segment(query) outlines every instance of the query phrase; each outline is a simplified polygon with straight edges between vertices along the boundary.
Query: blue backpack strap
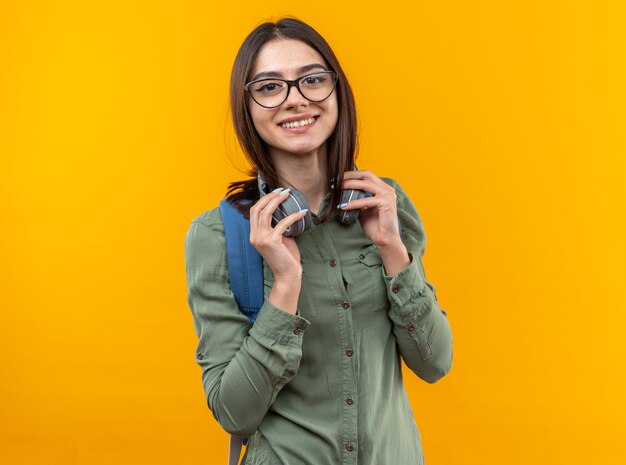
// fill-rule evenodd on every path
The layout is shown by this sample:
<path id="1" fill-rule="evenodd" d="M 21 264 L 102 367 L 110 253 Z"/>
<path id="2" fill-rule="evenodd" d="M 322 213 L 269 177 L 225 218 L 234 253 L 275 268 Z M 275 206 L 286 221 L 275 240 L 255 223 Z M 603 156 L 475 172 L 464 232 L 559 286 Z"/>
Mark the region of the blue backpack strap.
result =
<path id="1" fill-rule="evenodd" d="M 250 222 L 225 198 L 220 201 L 220 208 L 224 225 L 226 241 L 227 257 L 231 288 L 240 310 L 248 317 L 251 322 L 255 321 L 264 301 L 263 282 L 263 266 L 262 257 L 250 243 Z"/>

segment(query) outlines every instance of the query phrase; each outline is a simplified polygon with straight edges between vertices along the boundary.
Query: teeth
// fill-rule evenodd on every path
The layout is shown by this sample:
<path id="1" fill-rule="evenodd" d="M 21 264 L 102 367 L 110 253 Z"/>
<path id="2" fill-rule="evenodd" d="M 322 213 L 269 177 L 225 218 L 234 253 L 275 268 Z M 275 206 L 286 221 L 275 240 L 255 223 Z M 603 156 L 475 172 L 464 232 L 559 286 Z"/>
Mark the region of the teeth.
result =
<path id="1" fill-rule="evenodd" d="M 301 127 L 303 126 L 312 124 L 315 120 L 314 118 L 310 118 L 308 119 L 292 122 L 283 123 L 281 126 L 284 128 L 290 128 Z"/>

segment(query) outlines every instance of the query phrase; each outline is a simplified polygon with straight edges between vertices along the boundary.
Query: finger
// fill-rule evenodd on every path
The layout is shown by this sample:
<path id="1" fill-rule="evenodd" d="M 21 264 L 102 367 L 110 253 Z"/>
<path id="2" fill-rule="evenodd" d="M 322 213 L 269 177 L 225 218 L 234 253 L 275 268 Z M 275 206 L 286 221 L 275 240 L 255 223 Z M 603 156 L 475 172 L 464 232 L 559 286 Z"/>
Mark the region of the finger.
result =
<path id="1" fill-rule="evenodd" d="M 343 179 L 350 178 L 354 178 L 362 176 L 358 174 L 361 172 L 358 170 L 348 170 L 343 172 Z"/>
<path id="2" fill-rule="evenodd" d="M 394 190 L 393 188 L 378 177 L 369 171 L 362 172 L 351 172 L 356 174 L 351 174 L 343 179 L 342 189 L 359 189 L 377 195 L 386 191 Z"/>
<path id="3" fill-rule="evenodd" d="M 286 217 L 277 223 L 277 224 L 274 228 L 274 232 L 281 236 L 285 231 L 293 224 L 304 217 L 309 209 L 303 209 L 303 210 L 291 214 Z"/>
<path id="4" fill-rule="evenodd" d="M 373 178 L 379 179 L 376 175 L 369 170 L 354 170 L 350 171 L 345 171 L 344 174 L 344 180 L 347 179 L 375 179 Z"/>
<path id="5" fill-rule="evenodd" d="M 267 205 L 271 200 L 274 196 L 274 194 L 279 192 L 284 188 L 278 188 L 273 191 L 265 195 L 262 195 L 253 206 L 250 210 L 255 210 L 259 211 Z"/>
<path id="6" fill-rule="evenodd" d="M 260 225 L 260 216 L 263 211 L 272 200 L 276 198 L 279 193 L 284 189 L 282 188 L 278 188 L 271 192 L 262 196 L 250 210 L 250 217 L 251 229 L 253 226 L 257 229 Z"/>
<path id="7" fill-rule="evenodd" d="M 276 195 L 280 193 L 283 189 L 284 188 L 280 187 L 267 194 L 260 197 L 260 199 L 256 202 L 255 206 L 259 210 L 260 210 L 266 206 Z"/>
<path id="8" fill-rule="evenodd" d="M 259 226 L 268 229 L 272 228 L 272 216 L 275 211 L 282 202 L 287 199 L 290 189 L 285 189 L 281 191 L 273 194 L 272 193 L 273 197 L 265 206 L 259 213 Z"/>
<path id="9" fill-rule="evenodd" d="M 366 208 L 377 208 L 384 203 L 383 197 L 365 197 L 365 198 L 353 200 L 347 203 L 338 205 L 337 209 L 344 210 L 350 210 Z"/>
<path id="10" fill-rule="evenodd" d="M 368 180 L 362 179 L 352 179 L 348 180 L 344 180 L 342 184 L 342 190 L 355 189 L 362 190 L 374 194 L 378 194 L 383 192 L 383 188 L 372 182 Z"/>

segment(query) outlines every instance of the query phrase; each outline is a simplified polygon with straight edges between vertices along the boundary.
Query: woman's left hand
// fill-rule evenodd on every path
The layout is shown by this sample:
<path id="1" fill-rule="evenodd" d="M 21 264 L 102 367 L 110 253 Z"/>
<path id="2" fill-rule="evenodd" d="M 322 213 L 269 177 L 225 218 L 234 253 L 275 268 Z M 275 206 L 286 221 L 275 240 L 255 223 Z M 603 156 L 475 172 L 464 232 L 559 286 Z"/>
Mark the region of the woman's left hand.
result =
<path id="1" fill-rule="evenodd" d="M 372 193 L 374 197 L 367 197 L 349 202 L 346 206 L 340 209 L 346 211 L 360 208 L 359 220 L 366 236 L 379 248 L 389 248 L 393 246 L 402 244 L 399 231 L 395 189 L 368 170 L 345 171 L 342 189 L 358 189 Z"/>
<path id="2" fill-rule="evenodd" d="M 376 246 L 383 261 L 385 272 L 388 276 L 394 276 L 411 264 L 411 258 L 400 236 L 397 211 L 397 198 L 395 189 L 367 170 L 345 172 L 342 189 L 359 189 L 373 194 L 373 196 L 351 201 L 341 209 L 346 210 L 360 209 L 359 218 L 364 233 Z"/>

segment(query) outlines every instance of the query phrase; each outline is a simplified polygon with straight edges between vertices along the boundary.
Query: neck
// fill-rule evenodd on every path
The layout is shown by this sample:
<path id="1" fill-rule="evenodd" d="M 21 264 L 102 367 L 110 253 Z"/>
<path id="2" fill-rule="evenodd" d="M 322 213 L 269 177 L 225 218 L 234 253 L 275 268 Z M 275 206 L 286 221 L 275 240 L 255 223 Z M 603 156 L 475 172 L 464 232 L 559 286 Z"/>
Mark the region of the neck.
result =
<path id="1" fill-rule="evenodd" d="M 317 213 L 321 202 L 326 193 L 328 188 L 327 159 L 326 144 L 324 144 L 315 151 L 304 153 L 293 153 L 274 151 L 270 153 L 271 158 L 278 175 L 279 183 L 280 187 L 292 187 L 303 193 L 306 198 L 312 212 Z"/>

